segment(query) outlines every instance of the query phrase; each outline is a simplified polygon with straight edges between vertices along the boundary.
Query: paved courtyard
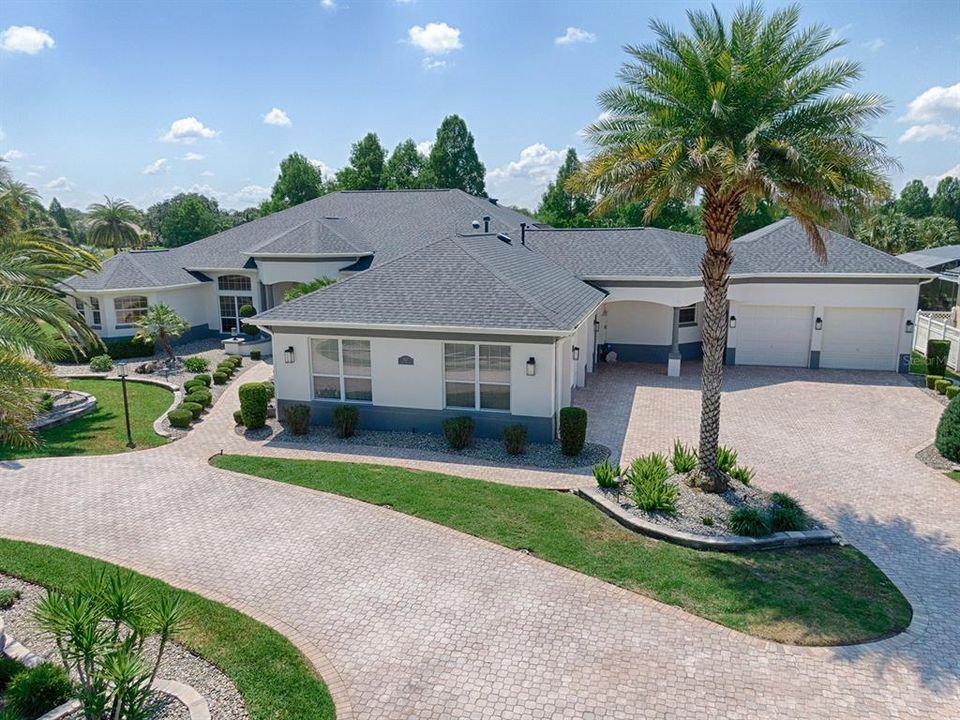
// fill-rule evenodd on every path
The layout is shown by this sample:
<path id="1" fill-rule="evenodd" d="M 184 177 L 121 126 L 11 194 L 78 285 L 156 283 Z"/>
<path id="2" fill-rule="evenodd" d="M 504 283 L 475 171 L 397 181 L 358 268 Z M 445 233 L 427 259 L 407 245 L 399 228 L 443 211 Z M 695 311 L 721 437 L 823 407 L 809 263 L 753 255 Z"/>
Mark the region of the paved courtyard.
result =
<path id="1" fill-rule="evenodd" d="M 916 462 L 911 450 L 930 440 L 941 406 L 893 375 L 735 368 L 730 370 L 724 404 L 723 441 L 737 447 L 765 489 L 788 489 L 870 555 L 900 586 L 918 611 L 910 631 L 892 640 L 851 648 L 793 648 L 755 639 L 590 578 L 384 508 L 216 470 L 205 459 L 218 451 L 303 455 L 275 443 L 246 441 L 232 433 L 237 383 L 188 438 L 166 447 L 109 458 L 68 458 L 4 463 L 0 472 L 0 535 L 51 543 L 120 562 L 235 605 L 286 632 L 315 660 L 331 685 L 341 718 L 831 718 L 956 718 L 960 706 L 960 485 Z M 621 365 L 594 376 L 576 400 L 591 410 L 591 439 L 609 444 L 628 458 L 647 449 L 666 449 L 675 436 L 693 440 L 699 398 L 695 378 L 665 379 L 656 368 Z M 583 477 L 519 472 L 521 483 L 568 486 Z M 509 481 L 509 472 L 453 464 L 456 473 Z M 392 463 L 447 469 L 434 458 L 397 458 Z M 262 365 L 243 376 L 248 381 L 269 371 Z"/>

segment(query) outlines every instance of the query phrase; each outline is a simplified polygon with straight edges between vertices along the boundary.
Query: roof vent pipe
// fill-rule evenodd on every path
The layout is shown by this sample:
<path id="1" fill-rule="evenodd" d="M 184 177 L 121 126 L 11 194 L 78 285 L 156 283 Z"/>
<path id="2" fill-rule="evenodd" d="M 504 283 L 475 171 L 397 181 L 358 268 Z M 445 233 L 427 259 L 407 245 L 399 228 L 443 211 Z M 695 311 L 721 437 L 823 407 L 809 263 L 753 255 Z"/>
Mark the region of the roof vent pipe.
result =
<path id="1" fill-rule="evenodd" d="M 474 230 L 479 230 L 480 226 L 481 226 L 480 221 L 476 220 L 475 220 L 473 221 L 472 222 L 472 226 Z"/>
<path id="2" fill-rule="evenodd" d="M 525 243 L 526 223 L 520 223 L 521 235 L 521 244 L 525 246 Z"/>
<path id="3" fill-rule="evenodd" d="M 488 233 L 489 231 L 490 216 L 485 216 L 481 219 L 483 219 L 484 227 L 484 233 Z"/>
<path id="4" fill-rule="evenodd" d="M 511 239 L 508 235 L 501 233 L 497 235 L 498 239 L 507 244 L 512 244 L 512 240 Z"/>

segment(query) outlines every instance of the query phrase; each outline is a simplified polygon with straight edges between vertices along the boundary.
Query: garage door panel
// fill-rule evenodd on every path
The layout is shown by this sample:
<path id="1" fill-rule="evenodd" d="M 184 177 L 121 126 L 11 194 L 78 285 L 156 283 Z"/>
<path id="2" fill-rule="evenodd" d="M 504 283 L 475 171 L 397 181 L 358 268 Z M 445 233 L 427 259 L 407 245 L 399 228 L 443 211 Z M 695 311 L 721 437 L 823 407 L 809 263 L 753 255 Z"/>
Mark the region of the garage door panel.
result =
<path id="1" fill-rule="evenodd" d="M 813 306 L 784 306 L 738 305 L 735 311 L 737 318 L 737 340 L 736 361 L 738 365 L 761 365 L 803 367 L 808 366 L 813 314 Z"/>
<path id="2" fill-rule="evenodd" d="M 900 327 L 902 310 L 898 308 L 851 308 L 829 307 L 824 309 L 823 339 L 820 366 L 824 368 L 874 370 L 897 370 Z"/>

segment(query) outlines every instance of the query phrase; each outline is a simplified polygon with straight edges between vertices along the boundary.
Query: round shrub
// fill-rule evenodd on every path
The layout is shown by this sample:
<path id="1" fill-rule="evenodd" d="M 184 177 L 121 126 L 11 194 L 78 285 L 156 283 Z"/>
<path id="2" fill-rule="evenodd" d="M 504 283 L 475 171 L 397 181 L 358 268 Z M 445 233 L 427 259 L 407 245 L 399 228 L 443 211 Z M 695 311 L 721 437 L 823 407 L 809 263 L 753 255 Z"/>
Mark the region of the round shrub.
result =
<path id="1" fill-rule="evenodd" d="M 1 697 L 11 679 L 16 675 L 26 670 L 26 667 L 16 660 L 0 652 L 0 697 Z M 3 714 L 0 714 L 0 718 L 2 718 Z"/>
<path id="2" fill-rule="evenodd" d="M 457 450 L 464 449 L 470 444 L 474 430 L 475 424 L 473 419 L 468 416 L 459 416 L 447 419 L 443 423 L 443 432 L 450 448 Z"/>
<path id="3" fill-rule="evenodd" d="M 928 389 L 934 390 L 937 381 L 944 379 L 941 375 L 932 375 L 928 374 L 925 379 L 926 385 Z"/>
<path id="4" fill-rule="evenodd" d="M 950 401 L 942 414 L 937 427 L 935 444 L 941 455 L 948 460 L 955 462 L 960 462 L 960 397 L 956 397 Z"/>
<path id="5" fill-rule="evenodd" d="M 942 376 L 946 374 L 950 345 L 950 340 L 934 339 L 929 339 L 927 345 L 927 363 L 928 373 L 935 375 Z"/>
<path id="6" fill-rule="evenodd" d="M 268 399 L 272 400 L 275 396 L 275 384 L 271 381 L 266 381 L 262 383 L 265 387 L 268 394 Z"/>
<path id="7" fill-rule="evenodd" d="M 263 383 L 247 383 L 240 386 L 239 393 L 243 423 L 249 429 L 259 429 L 266 425 L 267 407 L 270 397 L 270 392 Z"/>
<path id="8" fill-rule="evenodd" d="M 185 401 L 178 406 L 178 409 L 186 410 L 190 412 L 194 420 L 200 417 L 204 407 L 198 403 Z"/>
<path id="9" fill-rule="evenodd" d="M 215 372 L 219 372 L 227 374 L 228 376 L 233 374 L 235 370 L 235 366 L 231 363 L 224 362 L 218 365 Z"/>
<path id="10" fill-rule="evenodd" d="M 521 424 L 514 424 L 504 428 L 503 435 L 503 439 L 505 450 L 509 455 L 520 455 L 526 452 L 529 443 L 527 426 Z"/>
<path id="11" fill-rule="evenodd" d="M 307 434 L 309 430 L 310 420 L 310 406 L 303 404 L 295 404 L 289 406 L 284 410 L 283 417 L 283 423 L 285 427 L 288 427 L 293 435 L 301 436 Z M 354 426 L 350 429 L 352 434 L 355 424 L 354 422 Z M 335 419 L 335 425 L 337 424 Z"/>
<path id="12" fill-rule="evenodd" d="M 214 384 L 218 385 L 222 385 L 226 384 L 227 380 L 229 379 L 229 375 L 222 372 L 218 371 L 213 373 L 212 377 Z"/>
<path id="13" fill-rule="evenodd" d="M 226 360 L 234 365 L 235 369 L 241 367 L 243 363 L 242 360 L 242 356 L 231 356 Z"/>
<path id="14" fill-rule="evenodd" d="M 188 428 L 193 420 L 192 412 L 189 410 L 177 407 L 179 408 L 170 411 L 167 416 L 171 426 L 177 428 Z"/>
<path id="15" fill-rule="evenodd" d="M 248 323 L 241 323 L 241 332 L 244 334 L 253 338 L 259 335 L 260 331 L 258 326 Z"/>
<path id="16" fill-rule="evenodd" d="M 184 367 L 188 372 L 197 373 L 202 373 L 207 370 L 209 366 L 209 362 L 206 358 L 198 356 L 187 357 L 183 362 Z"/>
<path id="17" fill-rule="evenodd" d="M 735 534 L 751 537 L 758 537 L 766 535 L 770 533 L 770 529 L 769 520 L 766 514 L 755 508 L 749 507 L 741 507 L 731 512 L 728 518 L 728 523 Z"/>
<path id="18" fill-rule="evenodd" d="M 206 387 L 210 387 L 211 383 L 211 376 L 205 373 L 201 373 L 196 375 L 193 380 L 203 383 Z"/>
<path id="19" fill-rule="evenodd" d="M 577 407 L 565 407 L 560 410 L 559 420 L 560 420 L 559 428 L 562 453 L 567 456 L 576 456 L 582 451 L 585 443 L 587 424 L 587 410 Z"/>
<path id="20" fill-rule="evenodd" d="M 944 378 L 936 381 L 934 389 L 935 389 L 937 393 L 942 395 L 946 393 L 946 389 L 954 384 L 948 379 Z"/>
<path id="21" fill-rule="evenodd" d="M 101 355 L 97 355 L 90 359 L 89 367 L 92 372 L 109 372 L 113 366 L 113 361 L 109 355 L 103 354 Z"/>
<path id="22" fill-rule="evenodd" d="M 71 692 L 70 682 L 63 668 L 51 663 L 44 663 L 18 673 L 11 679 L 6 691 L 6 708 L 14 717 L 29 718 L 37 718 L 64 703 L 70 698 Z"/>
<path id="23" fill-rule="evenodd" d="M 238 310 L 238 314 L 240 318 L 246 318 L 253 317 L 256 313 L 256 309 L 250 304 L 245 304 L 240 306 Z"/>
<path id="24" fill-rule="evenodd" d="M 205 390 L 206 386 L 201 382 L 194 380 L 184 382 L 183 387 L 184 393 L 191 393 L 197 390 Z"/>
<path id="25" fill-rule="evenodd" d="M 336 433 L 339 438 L 347 438 L 354 435 L 359 421 L 359 412 L 357 407 L 350 405 L 341 405 L 334 408 L 332 415 L 332 422 Z M 272 385 L 269 386 L 268 393 L 273 391 Z"/>
<path id="26" fill-rule="evenodd" d="M 183 399 L 183 403 L 196 403 L 204 407 L 209 407 L 212 403 L 212 396 L 208 391 L 204 392 L 198 391 L 187 394 Z"/>
<path id="27" fill-rule="evenodd" d="M 239 408 L 233 412 L 233 418 L 236 425 L 243 425 L 243 421 L 242 412 Z"/>
<path id="28" fill-rule="evenodd" d="M 951 399 L 957 396 L 957 394 L 960 394 L 960 386 L 952 384 L 946 388 L 945 394 L 948 399 Z"/>
<path id="29" fill-rule="evenodd" d="M 252 349 L 250 352 L 250 357 L 251 361 L 259 361 L 261 358 L 261 351 L 258 349 Z"/>

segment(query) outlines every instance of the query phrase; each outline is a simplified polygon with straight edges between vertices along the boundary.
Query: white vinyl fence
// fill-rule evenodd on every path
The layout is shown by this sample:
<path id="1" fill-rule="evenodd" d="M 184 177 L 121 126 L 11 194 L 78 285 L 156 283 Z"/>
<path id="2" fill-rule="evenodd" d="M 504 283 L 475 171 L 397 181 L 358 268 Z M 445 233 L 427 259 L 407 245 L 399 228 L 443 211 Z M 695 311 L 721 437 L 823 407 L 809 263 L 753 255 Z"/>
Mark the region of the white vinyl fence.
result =
<path id="1" fill-rule="evenodd" d="M 913 349 L 926 354 L 927 343 L 929 339 L 942 339 L 950 341 L 950 348 L 948 358 L 948 367 L 956 372 L 960 361 L 960 329 L 949 324 L 950 312 L 918 311 L 915 324 Z"/>

